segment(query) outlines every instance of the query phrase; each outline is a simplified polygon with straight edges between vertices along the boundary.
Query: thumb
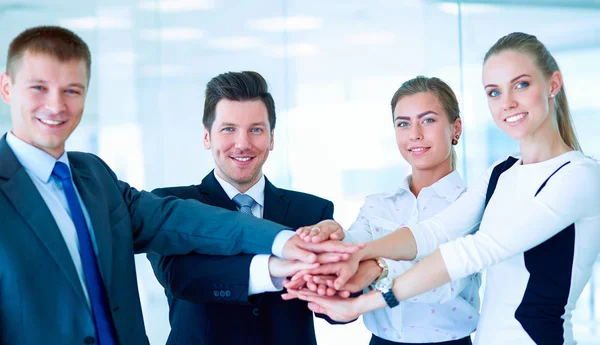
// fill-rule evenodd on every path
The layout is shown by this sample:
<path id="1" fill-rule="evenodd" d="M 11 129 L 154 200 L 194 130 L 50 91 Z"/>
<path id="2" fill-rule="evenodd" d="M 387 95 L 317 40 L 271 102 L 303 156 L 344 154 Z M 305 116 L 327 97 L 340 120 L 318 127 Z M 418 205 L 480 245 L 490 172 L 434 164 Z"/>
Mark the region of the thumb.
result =
<path id="1" fill-rule="evenodd" d="M 340 271 L 337 278 L 334 283 L 334 286 L 336 290 L 341 290 L 344 286 L 352 277 L 355 273 L 351 269 L 347 267 L 343 267 Z"/>

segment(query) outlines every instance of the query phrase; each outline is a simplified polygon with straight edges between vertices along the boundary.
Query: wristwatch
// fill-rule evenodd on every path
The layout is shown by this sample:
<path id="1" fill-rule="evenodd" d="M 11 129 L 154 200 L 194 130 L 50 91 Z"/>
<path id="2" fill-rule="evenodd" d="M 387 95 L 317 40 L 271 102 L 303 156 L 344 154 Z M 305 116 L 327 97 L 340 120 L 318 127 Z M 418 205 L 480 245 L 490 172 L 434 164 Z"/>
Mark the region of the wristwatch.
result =
<path id="1" fill-rule="evenodd" d="M 375 289 L 380 292 L 381 292 L 388 306 L 391 308 L 398 306 L 399 302 L 394 295 L 392 290 L 393 284 L 393 280 L 387 277 L 386 277 L 378 281 L 375 285 Z"/>
<path id="2" fill-rule="evenodd" d="M 374 259 L 379 267 L 382 268 L 382 271 L 380 275 L 372 284 L 374 285 L 378 283 L 382 279 L 387 277 L 389 271 L 387 263 L 380 257 L 378 257 Z"/>

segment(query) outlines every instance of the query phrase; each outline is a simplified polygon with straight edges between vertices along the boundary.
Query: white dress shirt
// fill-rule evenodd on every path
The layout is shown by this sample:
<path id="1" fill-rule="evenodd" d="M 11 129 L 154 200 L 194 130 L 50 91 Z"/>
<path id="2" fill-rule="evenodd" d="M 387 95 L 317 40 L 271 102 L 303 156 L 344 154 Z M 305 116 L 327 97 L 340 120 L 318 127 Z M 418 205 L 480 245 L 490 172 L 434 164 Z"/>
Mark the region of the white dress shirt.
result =
<path id="1" fill-rule="evenodd" d="M 23 141 L 15 136 L 12 132 L 8 132 L 6 139 L 7 143 L 14 153 L 18 161 L 22 165 L 42 197 L 52 215 L 65 242 L 73 262 L 83 289 L 84 294 L 89 306 L 90 302 L 84 275 L 83 268 L 79 251 L 79 244 L 76 229 L 71 217 L 66 197 L 63 190 L 61 180 L 51 175 L 57 160 L 69 166 L 69 171 L 72 178 L 68 157 L 65 151 L 58 160 L 47 153 Z M 73 184 L 88 228 L 95 253 L 97 254 L 97 245 L 91 221 L 88 212 L 74 183 Z"/>
<path id="2" fill-rule="evenodd" d="M 402 302 L 394 308 L 388 307 L 367 313 L 363 317 L 366 327 L 376 336 L 391 341 L 409 343 L 422 343 L 451 341 L 469 336 L 476 329 L 479 316 L 479 296 L 478 292 L 481 280 L 480 274 L 475 273 Z M 407 177 L 396 191 L 392 193 L 371 195 L 367 197 L 356 220 L 347 232 L 348 241 L 357 242 L 367 242 L 380 238 L 405 226 L 410 226 L 433 216 L 455 201 L 465 190 L 464 183 L 458 172 L 454 171 L 432 185 L 422 189 L 416 198 L 410 190 L 411 176 Z M 384 259 L 388 265 L 390 278 L 395 278 L 414 266 L 419 261 L 396 261 Z"/>
<path id="3" fill-rule="evenodd" d="M 520 159 L 500 176 L 496 189 L 486 209 L 485 206 L 486 191 L 494 165 L 454 203 L 434 217 L 410 228 L 415 237 L 419 256 L 424 256 L 439 247 L 451 279 L 459 279 L 487 267 L 486 290 L 475 343 L 485 345 L 524 344 L 575 344 L 571 321 L 571 314 L 582 291 L 590 277 L 592 268 L 600 250 L 600 165 L 578 151 L 572 151 L 542 162 L 523 165 Z M 475 234 L 468 235 L 473 228 L 480 228 Z"/>
<path id="4" fill-rule="evenodd" d="M 251 261 L 250 268 L 248 295 L 261 294 L 259 293 L 279 291 L 283 289 L 283 282 L 284 278 L 272 278 L 269 271 L 269 261 L 270 255 L 264 255 L 260 254 L 253 257 Z M 251 210 L 253 215 L 258 218 L 263 218 L 264 208 L 264 200 L 265 178 L 263 174 L 259 181 L 244 193 L 254 199 L 255 203 Z M 235 187 L 214 173 L 215 177 L 229 198 L 233 199 L 236 195 L 240 193 Z"/>

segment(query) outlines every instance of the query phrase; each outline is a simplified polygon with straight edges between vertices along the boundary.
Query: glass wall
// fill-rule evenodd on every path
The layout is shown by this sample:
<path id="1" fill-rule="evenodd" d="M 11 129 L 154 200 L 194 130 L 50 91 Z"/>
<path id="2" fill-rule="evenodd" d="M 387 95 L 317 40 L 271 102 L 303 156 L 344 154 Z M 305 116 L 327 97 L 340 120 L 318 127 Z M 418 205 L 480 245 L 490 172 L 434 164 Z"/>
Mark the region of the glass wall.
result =
<path id="1" fill-rule="evenodd" d="M 46 0 L 20 1 L 0 0 L 0 68 L 5 64 L 6 48 L 11 39 L 27 27 L 44 24 L 68 26 L 89 43 L 94 58 L 91 86 L 83 121 L 68 143 L 68 149 L 98 153 L 120 177 L 136 187 L 150 190 L 160 186 L 197 184 L 213 168 L 211 154 L 202 147 L 203 92 L 207 80 L 225 71 L 257 70 L 267 79 L 276 103 L 278 119 L 274 149 L 264 169 L 267 176 L 277 186 L 319 195 L 335 202 L 335 217 L 344 227 L 352 223 L 366 195 L 395 188 L 409 170 L 396 149 L 389 101 L 402 82 L 419 74 L 442 77 L 455 90 L 461 102 L 464 132 L 458 147 L 460 172 L 470 184 L 494 161 L 518 150 L 518 146 L 492 124 L 481 82 L 481 63 L 486 50 L 500 37 L 515 30 L 536 34 L 556 57 L 564 73 L 565 84 L 584 153 L 600 156 L 599 131 L 600 98 L 595 95 L 595 81 L 600 79 L 600 4 L 595 0 L 457 1 L 413 0 L 336 1 L 262 0 L 247 2 L 220 0 L 101 0 L 69 3 Z M 138 257 L 138 275 L 148 335 L 153 345 L 163 344 L 169 332 L 166 299 L 143 255 Z M 584 292 L 574 317 L 575 329 L 581 344 L 599 344 L 598 305 L 593 293 L 600 293 L 596 277 Z M 346 326 L 332 326 L 317 320 L 317 328 L 320 344 L 366 344 L 370 335 L 360 321 Z M 0 131 L 11 129 L 7 105 L 0 105 Z"/>

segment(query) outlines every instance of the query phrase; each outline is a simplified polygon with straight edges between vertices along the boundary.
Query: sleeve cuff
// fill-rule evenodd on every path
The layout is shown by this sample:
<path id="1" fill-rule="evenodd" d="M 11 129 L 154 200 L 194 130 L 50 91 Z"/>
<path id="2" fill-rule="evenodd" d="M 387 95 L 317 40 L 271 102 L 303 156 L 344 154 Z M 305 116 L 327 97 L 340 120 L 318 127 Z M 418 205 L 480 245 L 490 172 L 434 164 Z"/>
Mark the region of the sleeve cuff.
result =
<path id="1" fill-rule="evenodd" d="M 421 224 L 410 225 L 409 229 L 415 239 L 417 251 L 416 259 L 420 259 L 428 255 L 430 252 L 427 247 L 427 240 L 424 234 L 426 230 L 422 228 Z"/>
<path id="2" fill-rule="evenodd" d="M 252 259 L 250 266 L 248 293 L 248 296 L 267 292 L 281 291 L 284 278 L 271 278 L 269 270 L 269 266 L 268 266 L 270 255 L 255 255 Z"/>
<path id="3" fill-rule="evenodd" d="M 461 267 L 463 266 L 461 263 L 461 254 L 456 249 L 456 241 L 442 244 L 439 249 L 443 259 L 445 266 L 452 281 L 462 278 L 465 276 L 462 271 Z"/>
<path id="4" fill-rule="evenodd" d="M 288 240 L 294 236 L 296 232 L 289 230 L 283 230 L 277 234 L 274 240 L 272 247 L 272 254 L 280 258 L 283 258 L 283 249 Z"/>

